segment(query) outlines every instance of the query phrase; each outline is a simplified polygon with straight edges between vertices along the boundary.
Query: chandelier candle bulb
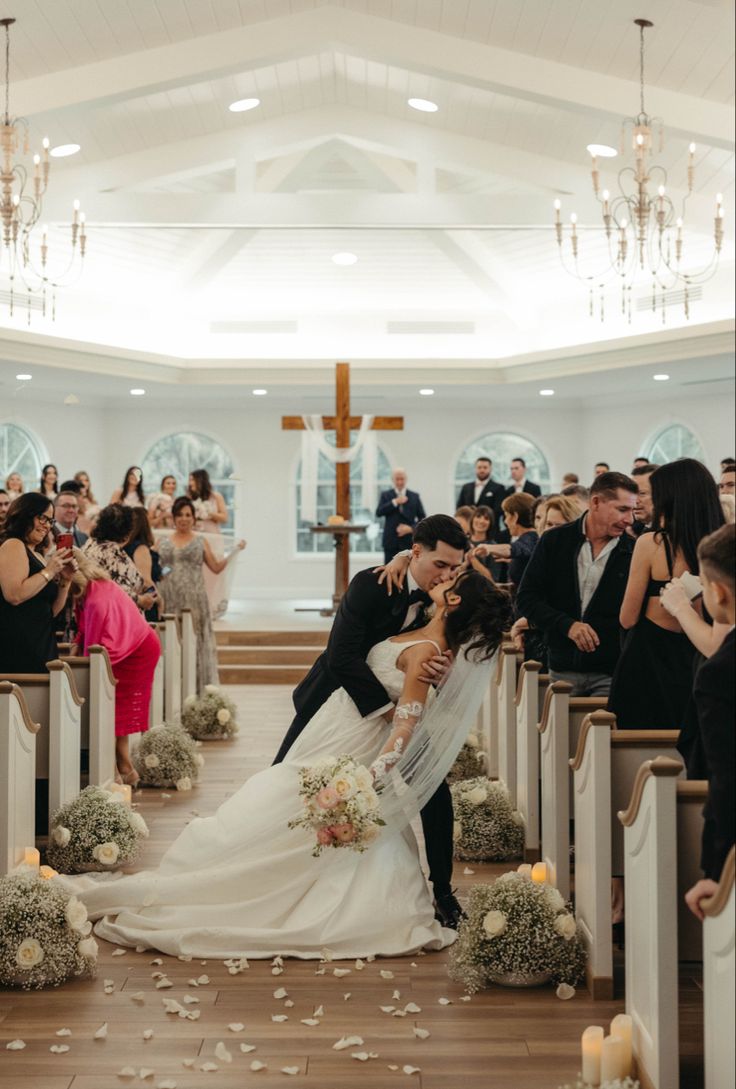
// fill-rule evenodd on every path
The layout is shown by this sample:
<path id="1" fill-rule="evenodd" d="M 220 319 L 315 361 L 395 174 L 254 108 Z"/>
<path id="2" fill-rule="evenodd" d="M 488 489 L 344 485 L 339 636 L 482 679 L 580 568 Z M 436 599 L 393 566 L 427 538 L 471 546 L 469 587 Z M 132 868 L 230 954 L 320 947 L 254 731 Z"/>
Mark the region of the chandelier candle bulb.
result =
<path id="1" fill-rule="evenodd" d="M 602 1041 L 601 1050 L 600 1078 L 602 1083 L 613 1082 L 626 1076 L 625 1061 L 627 1045 L 619 1036 L 608 1036 Z"/>
<path id="2" fill-rule="evenodd" d="M 600 1026 L 590 1026 L 582 1033 L 581 1044 L 582 1054 L 581 1073 L 584 1084 L 595 1087 L 600 1086 L 601 1076 L 601 1053 L 604 1036 L 604 1029 Z"/>
<path id="3" fill-rule="evenodd" d="M 633 1055 L 633 1025 L 631 1016 L 624 1014 L 619 1014 L 614 1017 L 610 1024 L 610 1034 L 621 1039 L 624 1044 L 624 1065 L 622 1076 L 627 1076 L 631 1074 Z"/>
<path id="4" fill-rule="evenodd" d="M 561 210 L 561 203 L 559 199 L 554 200 L 555 218 L 555 228 L 558 246 L 561 246 L 562 242 L 562 233 Z"/>

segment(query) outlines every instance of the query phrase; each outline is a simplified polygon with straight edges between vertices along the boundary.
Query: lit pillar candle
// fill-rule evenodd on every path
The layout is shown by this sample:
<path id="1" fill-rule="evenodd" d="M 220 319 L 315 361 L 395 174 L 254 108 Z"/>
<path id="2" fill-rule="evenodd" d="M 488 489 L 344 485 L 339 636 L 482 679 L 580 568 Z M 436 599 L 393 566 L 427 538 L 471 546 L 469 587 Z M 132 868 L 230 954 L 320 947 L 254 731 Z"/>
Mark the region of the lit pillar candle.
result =
<path id="1" fill-rule="evenodd" d="M 108 785 L 107 789 L 112 793 L 120 794 L 126 806 L 131 807 L 132 803 L 132 789 L 131 785 L 112 782 Z"/>
<path id="2" fill-rule="evenodd" d="M 24 857 L 23 861 L 24 865 L 32 868 L 38 871 L 40 864 L 40 851 L 34 847 L 26 847 L 24 851 Z"/>
<path id="3" fill-rule="evenodd" d="M 618 1036 L 609 1036 L 602 1040 L 600 1066 L 600 1079 L 603 1084 L 625 1078 L 627 1072 L 625 1068 L 626 1042 Z"/>
<path id="4" fill-rule="evenodd" d="M 619 1014 L 612 1019 L 610 1026 L 610 1030 L 611 1036 L 619 1037 L 625 1045 L 624 1064 L 623 1076 L 628 1076 L 631 1072 L 633 1054 L 632 1019 L 629 1015 L 623 1014 Z"/>
<path id="5" fill-rule="evenodd" d="M 50 880 L 55 877 L 58 876 L 58 872 L 51 867 L 47 865 L 41 865 L 39 871 L 39 875 L 42 879 L 46 880 Z"/>
<path id="6" fill-rule="evenodd" d="M 517 869 L 517 873 L 525 877 L 531 878 L 532 874 L 532 867 L 529 863 L 525 863 L 520 865 Z"/>
<path id="7" fill-rule="evenodd" d="M 601 1079 L 601 1053 L 604 1036 L 604 1029 L 599 1026 L 590 1026 L 584 1030 L 581 1038 L 582 1056 L 581 1074 L 583 1082 L 587 1085 L 599 1087 Z"/>
<path id="8" fill-rule="evenodd" d="M 547 865 L 543 862 L 536 862 L 532 868 L 531 873 L 532 880 L 536 883 L 545 883 L 547 880 Z"/>

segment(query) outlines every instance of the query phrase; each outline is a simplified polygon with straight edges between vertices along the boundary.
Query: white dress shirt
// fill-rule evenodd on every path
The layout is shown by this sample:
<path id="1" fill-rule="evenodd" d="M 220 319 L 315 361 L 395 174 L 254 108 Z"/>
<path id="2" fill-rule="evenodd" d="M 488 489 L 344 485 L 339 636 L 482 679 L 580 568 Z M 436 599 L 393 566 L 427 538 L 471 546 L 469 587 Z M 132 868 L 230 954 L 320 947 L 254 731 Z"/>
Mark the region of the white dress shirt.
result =
<path id="1" fill-rule="evenodd" d="M 581 616 L 583 616 L 600 582 L 607 564 L 608 558 L 618 543 L 618 538 L 610 539 L 597 556 L 593 559 L 592 544 L 588 538 L 586 530 L 587 514 L 583 518 L 583 531 L 585 539 L 577 557 L 577 570 L 581 604 Z"/>

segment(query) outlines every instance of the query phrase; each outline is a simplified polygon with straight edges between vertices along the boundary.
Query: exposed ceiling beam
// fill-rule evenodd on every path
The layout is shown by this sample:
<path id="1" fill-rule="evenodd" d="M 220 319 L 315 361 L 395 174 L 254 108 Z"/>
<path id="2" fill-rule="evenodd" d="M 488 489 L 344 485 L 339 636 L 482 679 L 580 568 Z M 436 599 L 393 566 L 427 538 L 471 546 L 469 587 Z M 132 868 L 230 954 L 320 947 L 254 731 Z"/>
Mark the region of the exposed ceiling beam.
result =
<path id="1" fill-rule="evenodd" d="M 466 232 L 432 232 L 430 236 L 437 247 L 461 269 L 475 284 L 495 301 L 500 300 L 507 316 L 519 329 L 528 328 L 535 317 L 529 306 L 528 294 L 518 273 L 505 261 L 492 254 L 477 235 Z"/>

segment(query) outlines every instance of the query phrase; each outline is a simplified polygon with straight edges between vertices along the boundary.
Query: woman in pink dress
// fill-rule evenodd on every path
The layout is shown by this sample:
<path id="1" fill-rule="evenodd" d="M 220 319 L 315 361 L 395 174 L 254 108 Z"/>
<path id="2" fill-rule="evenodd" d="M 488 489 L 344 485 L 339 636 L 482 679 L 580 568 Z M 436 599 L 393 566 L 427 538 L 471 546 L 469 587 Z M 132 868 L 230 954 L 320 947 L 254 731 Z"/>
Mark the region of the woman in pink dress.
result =
<path id="1" fill-rule="evenodd" d="M 135 787 L 139 778 L 130 760 L 129 735 L 147 731 L 154 672 L 161 653 L 159 639 L 130 597 L 114 582 L 104 570 L 89 560 L 85 553 L 75 549 L 74 555 L 79 567 L 73 579 L 73 592 L 76 609 L 77 631 L 76 647 L 71 651 L 86 656 L 91 645 L 102 645 L 108 652 L 116 682 L 115 710 L 116 766 L 122 781 Z"/>

